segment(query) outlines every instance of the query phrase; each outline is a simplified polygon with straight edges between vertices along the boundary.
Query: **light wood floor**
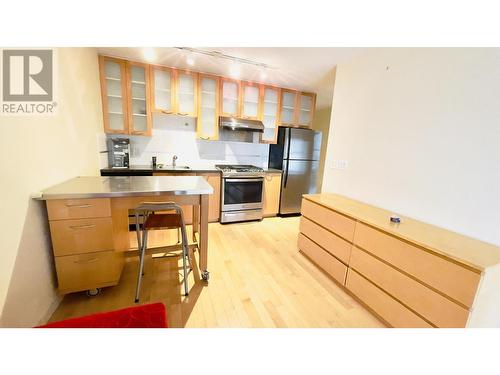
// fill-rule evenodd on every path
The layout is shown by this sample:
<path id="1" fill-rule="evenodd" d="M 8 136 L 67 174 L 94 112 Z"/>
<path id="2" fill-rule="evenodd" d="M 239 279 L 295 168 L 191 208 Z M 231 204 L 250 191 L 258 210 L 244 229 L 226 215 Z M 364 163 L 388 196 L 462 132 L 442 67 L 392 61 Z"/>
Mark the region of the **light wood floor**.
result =
<path id="1" fill-rule="evenodd" d="M 182 284 L 181 261 L 176 258 L 147 259 L 140 303 L 162 302 L 167 306 L 169 327 L 383 327 L 385 326 L 322 272 L 308 259 L 297 250 L 296 244 L 299 222 L 299 217 L 288 218 L 269 218 L 259 222 L 223 225 L 216 223 L 209 224 L 209 262 L 210 280 L 208 284 L 202 281 L 195 270 L 189 276 L 190 293 L 187 298 L 182 295 Z M 67 294 L 49 321 L 55 321 L 134 305 L 135 282 L 138 263 L 137 258 L 132 258 L 126 263 L 119 286 L 104 289 L 99 296 L 89 298 L 83 293 Z M 160 239 L 173 238 L 171 231 Z"/>

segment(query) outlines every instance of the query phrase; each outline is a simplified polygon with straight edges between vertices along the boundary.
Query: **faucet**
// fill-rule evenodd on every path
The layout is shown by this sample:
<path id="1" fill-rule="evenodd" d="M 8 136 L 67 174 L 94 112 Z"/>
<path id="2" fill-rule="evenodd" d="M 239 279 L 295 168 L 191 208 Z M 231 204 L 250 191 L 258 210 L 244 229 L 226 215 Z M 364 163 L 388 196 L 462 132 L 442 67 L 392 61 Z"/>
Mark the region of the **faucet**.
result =
<path id="1" fill-rule="evenodd" d="M 172 163 L 172 165 L 175 169 L 176 165 L 176 160 L 178 159 L 177 155 L 174 155 L 173 158 Z"/>

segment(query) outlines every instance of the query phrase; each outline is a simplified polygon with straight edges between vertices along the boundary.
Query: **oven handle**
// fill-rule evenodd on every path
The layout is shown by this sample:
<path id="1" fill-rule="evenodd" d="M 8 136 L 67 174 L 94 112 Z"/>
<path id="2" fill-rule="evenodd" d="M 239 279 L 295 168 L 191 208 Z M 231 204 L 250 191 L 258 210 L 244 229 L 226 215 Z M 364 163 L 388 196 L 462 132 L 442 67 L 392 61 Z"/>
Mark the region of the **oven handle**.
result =
<path id="1" fill-rule="evenodd" d="M 225 178 L 225 181 L 230 182 L 256 182 L 263 181 L 264 178 L 262 177 L 258 178 L 245 178 L 237 179 L 229 178 Z"/>

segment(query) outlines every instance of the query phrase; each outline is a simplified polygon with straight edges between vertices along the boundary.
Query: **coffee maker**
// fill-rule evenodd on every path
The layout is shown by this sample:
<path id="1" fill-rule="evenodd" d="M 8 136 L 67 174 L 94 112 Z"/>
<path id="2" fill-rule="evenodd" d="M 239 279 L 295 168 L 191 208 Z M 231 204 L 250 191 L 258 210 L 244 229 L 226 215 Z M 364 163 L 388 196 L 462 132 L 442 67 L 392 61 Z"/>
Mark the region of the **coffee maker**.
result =
<path id="1" fill-rule="evenodd" d="M 111 138 L 107 140 L 108 146 L 108 162 L 110 168 L 128 168 L 129 166 L 130 144 L 130 140 L 127 138 Z"/>

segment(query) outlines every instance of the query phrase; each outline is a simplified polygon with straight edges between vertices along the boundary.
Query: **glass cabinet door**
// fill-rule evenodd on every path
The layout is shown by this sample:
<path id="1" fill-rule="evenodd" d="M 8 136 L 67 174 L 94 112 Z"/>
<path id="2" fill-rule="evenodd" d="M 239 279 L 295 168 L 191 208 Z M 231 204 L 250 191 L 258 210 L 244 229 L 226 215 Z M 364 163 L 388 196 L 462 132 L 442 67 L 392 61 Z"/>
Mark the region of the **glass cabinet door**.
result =
<path id="1" fill-rule="evenodd" d="M 101 87 L 104 121 L 104 129 L 106 133 L 117 134 L 128 134 L 128 125 L 126 91 L 126 62 L 122 60 L 100 56 L 99 59 L 100 65 Z"/>
<path id="2" fill-rule="evenodd" d="M 285 125 L 296 125 L 297 123 L 296 115 L 297 99 L 298 93 L 294 91 L 282 89 L 281 103 L 280 124 Z"/>
<path id="3" fill-rule="evenodd" d="M 278 88 L 267 86 L 262 87 L 263 95 L 262 93 L 263 98 L 262 121 L 264 125 L 264 131 L 261 136 L 261 143 L 276 143 L 277 139 L 278 121 L 280 91 Z"/>
<path id="4" fill-rule="evenodd" d="M 198 108 L 197 127 L 197 138 L 208 140 L 214 140 L 218 139 L 218 104 L 219 78 L 216 76 L 199 74 L 198 92 L 199 104 Z"/>
<path id="5" fill-rule="evenodd" d="M 172 69 L 159 66 L 154 66 L 151 68 L 152 80 L 152 112 L 158 112 L 170 114 L 174 112 L 174 74 Z"/>
<path id="6" fill-rule="evenodd" d="M 129 133 L 137 135 L 151 135 L 151 114 L 149 109 L 150 91 L 149 66 L 146 64 L 132 62 L 128 62 L 127 65 L 128 76 L 129 114 Z"/>
<path id="7" fill-rule="evenodd" d="M 240 82 L 238 81 L 226 78 L 221 78 L 221 116 L 230 116 L 239 117 L 240 113 L 240 88 L 241 90 Z"/>
<path id="8" fill-rule="evenodd" d="M 299 122 L 298 120 L 299 125 L 304 126 L 311 127 L 312 125 L 313 116 L 315 104 L 315 94 L 301 93 L 299 97 Z"/>
<path id="9" fill-rule="evenodd" d="M 197 90 L 197 74 L 185 71 L 176 71 L 176 103 L 176 113 L 180 115 L 190 116 L 195 117 L 197 116 L 197 98 L 196 94 Z"/>
<path id="10" fill-rule="evenodd" d="M 249 119 L 256 120 L 260 119 L 261 103 L 260 88 L 261 87 L 257 84 L 246 82 L 242 82 L 241 86 L 242 88 L 242 110 L 241 117 Z"/>

